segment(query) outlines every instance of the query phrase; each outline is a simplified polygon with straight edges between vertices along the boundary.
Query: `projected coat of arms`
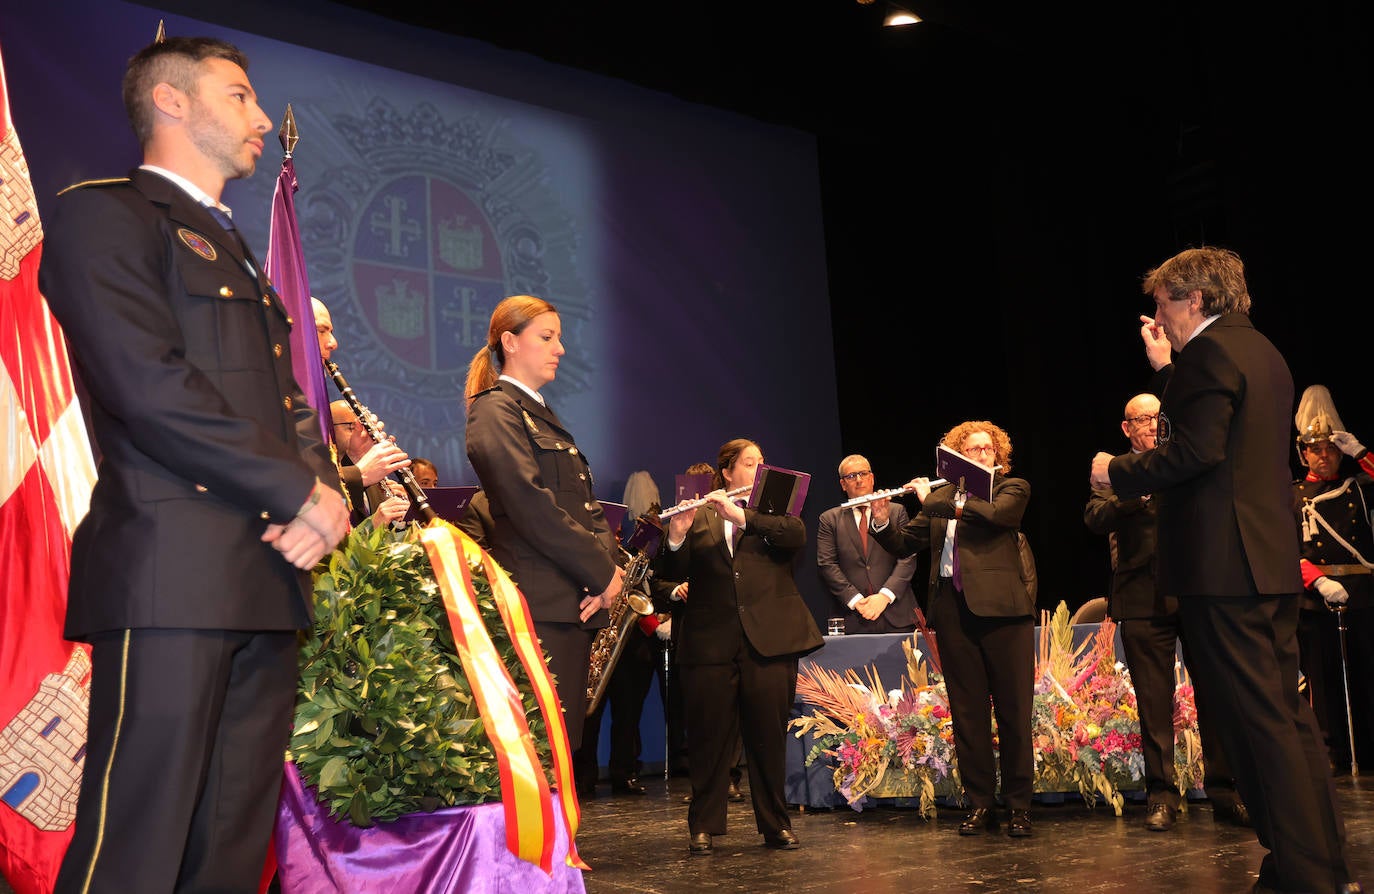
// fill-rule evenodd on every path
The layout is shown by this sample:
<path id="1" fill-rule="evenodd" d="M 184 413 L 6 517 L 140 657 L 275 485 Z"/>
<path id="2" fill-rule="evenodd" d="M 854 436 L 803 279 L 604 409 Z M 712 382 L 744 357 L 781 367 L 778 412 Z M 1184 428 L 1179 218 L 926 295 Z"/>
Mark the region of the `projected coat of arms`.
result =
<path id="1" fill-rule="evenodd" d="M 303 146 L 297 151 L 298 171 L 327 159 L 324 176 L 303 174 L 296 201 L 312 292 L 329 306 L 341 345 L 335 357 L 355 391 L 410 454 L 427 456 L 449 470 L 463 468 L 464 384 L 469 360 L 484 343 L 491 310 L 508 294 L 534 294 L 559 307 L 568 354 L 560 368 L 556 394 L 583 390 L 588 376 L 587 351 L 580 350 L 583 323 L 590 316 L 578 267 L 575 227 L 558 201 L 538 151 L 514 143 L 505 121 L 472 114 L 444 117 L 432 106 L 422 103 L 405 112 L 376 97 L 360 113 L 298 107 Z"/>

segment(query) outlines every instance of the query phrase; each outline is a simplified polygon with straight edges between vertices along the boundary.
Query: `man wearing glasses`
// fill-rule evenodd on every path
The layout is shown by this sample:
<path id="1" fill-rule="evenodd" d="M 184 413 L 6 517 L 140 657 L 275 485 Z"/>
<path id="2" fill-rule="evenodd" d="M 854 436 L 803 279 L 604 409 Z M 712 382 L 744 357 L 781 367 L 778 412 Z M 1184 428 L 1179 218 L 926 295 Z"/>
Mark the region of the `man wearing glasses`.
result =
<path id="1" fill-rule="evenodd" d="M 390 439 L 377 443 L 360 423 L 346 400 L 336 400 L 330 404 L 334 441 L 352 465 L 341 466 L 341 477 L 347 491 L 351 508 L 350 522 L 355 526 L 371 515 L 376 526 L 401 521 L 409 510 L 409 501 L 402 487 L 386 478 L 389 474 L 410 465 L 410 459 Z M 350 470 L 355 471 L 358 484 L 354 482 Z"/>
<path id="2" fill-rule="evenodd" d="M 1093 489 L 1084 513 L 1085 524 L 1096 534 L 1108 536 L 1113 574 L 1108 615 L 1119 624 L 1124 655 L 1136 693 L 1148 801 L 1145 828 L 1156 832 L 1169 831 L 1177 820 L 1181 799 L 1175 775 L 1173 707 L 1177 642 L 1182 632 L 1178 612 L 1178 599 L 1156 588 L 1156 509 L 1150 494 L 1121 498 L 1109 488 Z M 1216 819 L 1248 827 L 1250 815 L 1237 795 L 1218 735 L 1210 728 L 1210 714 L 1200 708 L 1198 724 L 1207 726 L 1201 737 L 1204 754 L 1205 786 Z M 1126 406 L 1121 429 L 1130 442 L 1133 455 L 1155 448 L 1161 402 L 1153 394 L 1143 393 L 1132 398 Z"/>
<path id="3" fill-rule="evenodd" d="M 915 628 L 916 600 L 910 585 L 918 561 L 915 554 L 899 559 L 869 540 L 869 507 L 865 505 L 846 509 L 838 506 L 825 511 L 820 517 L 817 535 L 817 559 L 820 579 L 845 612 L 845 634 L 892 633 L 912 632 Z M 869 461 L 861 455 L 850 455 L 839 464 L 839 483 L 848 500 L 874 492 L 874 478 Z M 889 517 L 901 527 L 908 522 L 906 510 L 899 504 L 892 504 Z"/>

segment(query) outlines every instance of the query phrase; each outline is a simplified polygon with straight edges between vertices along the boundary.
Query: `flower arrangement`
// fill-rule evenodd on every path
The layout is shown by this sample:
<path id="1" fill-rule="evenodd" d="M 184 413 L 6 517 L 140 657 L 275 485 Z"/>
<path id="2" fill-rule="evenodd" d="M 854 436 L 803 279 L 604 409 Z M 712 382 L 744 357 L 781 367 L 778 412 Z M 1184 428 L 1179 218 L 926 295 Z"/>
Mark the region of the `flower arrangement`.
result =
<path id="1" fill-rule="evenodd" d="M 919 796 L 922 816 L 933 817 L 937 797 L 959 797 L 961 790 L 947 696 L 935 648 L 928 659 L 911 644 L 904 643 L 908 670 L 896 689 L 886 691 L 875 670 L 835 672 L 809 664 L 799 673 L 798 692 L 813 708 L 812 714 L 790 722 L 798 738 L 810 732 L 817 738 L 806 762 L 833 760 L 835 787 L 853 808 L 861 810 L 867 797 Z M 1062 602 L 1053 615 L 1042 615 L 1032 722 L 1038 792 L 1076 791 L 1092 806 L 1100 796 L 1120 815 L 1124 801 L 1121 791 L 1141 788 L 1144 772 L 1135 694 L 1128 675 L 1114 656 L 1115 624 L 1109 620 L 1075 649 L 1067 607 Z M 1175 693 L 1176 775 L 1181 793 L 1201 786 L 1203 768 L 1191 685 L 1180 670 Z M 920 619 L 926 643 L 935 642 Z"/>

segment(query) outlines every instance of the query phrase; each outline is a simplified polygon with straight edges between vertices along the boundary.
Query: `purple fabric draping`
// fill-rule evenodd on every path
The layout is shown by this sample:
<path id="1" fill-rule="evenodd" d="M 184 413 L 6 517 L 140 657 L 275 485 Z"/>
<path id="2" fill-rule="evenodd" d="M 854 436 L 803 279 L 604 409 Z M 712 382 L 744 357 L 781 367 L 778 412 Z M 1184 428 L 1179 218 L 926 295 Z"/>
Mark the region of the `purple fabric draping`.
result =
<path id="1" fill-rule="evenodd" d="M 284 159 L 275 189 L 271 211 L 269 245 L 264 270 L 283 301 L 294 322 L 290 336 L 293 373 L 308 402 L 318 412 L 322 438 L 330 444 L 332 430 L 327 385 L 315 326 L 310 286 L 294 202 L 298 184 L 292 158 Z"/>
<path id="2" fill-rule="evenodd" d="M 552 874 L 546 876 L 538 866 L 515 857 L 506 846 L 504 813 L 500 803 L 441 809 L 431 813 L 411 814 L 366 830 L 332 818 L 324 805 L 317 802 L 315 790 L 303 783 L 293 763 L 287 762 L 274 837 L 282 894 L 450 894 L 578 894 L 585 891 L 581 870 L 564 865 L 569 843 L 560 810 L 554 810 L 556 833 Z"/>

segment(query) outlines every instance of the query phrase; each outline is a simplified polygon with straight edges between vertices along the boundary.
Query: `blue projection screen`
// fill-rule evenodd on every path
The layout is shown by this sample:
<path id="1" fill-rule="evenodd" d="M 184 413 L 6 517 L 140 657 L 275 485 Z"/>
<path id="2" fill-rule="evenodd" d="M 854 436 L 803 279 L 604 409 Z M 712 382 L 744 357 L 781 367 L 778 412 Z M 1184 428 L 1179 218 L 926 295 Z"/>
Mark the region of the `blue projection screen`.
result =
<path id="1" fill-rule="evenodd" d="M 223 36 L 248 53 L 250 77 L 275 127 L 289 102 L 299 125 L 296 200 L 312 291 L 331 308 L 340 345 L 334 356 L 356 392 L 408 452 L 434 460 L 443 485 L 477 484 L 465 457 L 463 384 L 467 362 L 484 341 L 489 311 L 505 295 L 530 292 L 560 308 L 568 355 L 545 393 L 590 457 L 600 498 L 620 502 L 629 473 L 647 469 L 669 502 L 674 475 L 697 461 L 713 461 L 720 443 L 740 435 L 759 441 L 769 462 L 829 478 L 841 447 L 814 137 L 457 37 L 431 33 L 321 2 L 292 4 L 293 22 L 269 27 L 248 5 L 220 11 L 214 24 L 156 8 L 107 0 L 80 0 L 9 8 L 0 23 L 13 115 L 43 209 L 61 187 L 77 180 L 121 175 L 140 161 L 121 106 L 119 82 L 126 59 L 150 41 L 161 18 L 170 34 Z M 224 198 L 259 257 L 267 248 L 270 203 L 282 150 L 272 138 L 254 178 L 232 183 Z M 798 582 L 817 608 L 813 556 L 799 564 Z M 817 486 L 805 514 L 811 523 L 838 489 Z"/>

